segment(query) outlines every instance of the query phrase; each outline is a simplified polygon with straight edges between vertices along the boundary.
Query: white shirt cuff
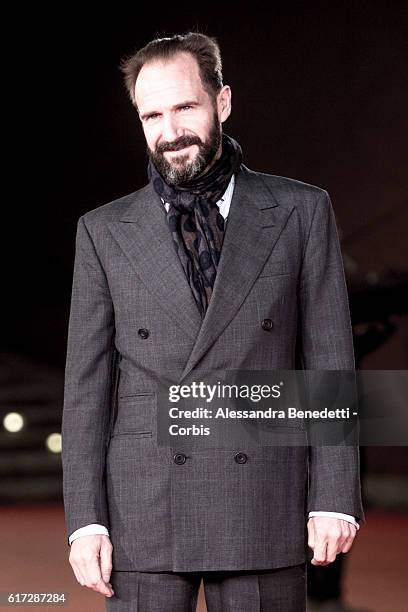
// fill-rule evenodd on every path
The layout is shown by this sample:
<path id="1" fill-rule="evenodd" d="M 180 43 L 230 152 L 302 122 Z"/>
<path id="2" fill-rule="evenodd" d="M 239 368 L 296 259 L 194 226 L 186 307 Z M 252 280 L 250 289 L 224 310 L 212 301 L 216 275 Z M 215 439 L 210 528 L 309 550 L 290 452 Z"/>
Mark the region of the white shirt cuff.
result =
<path id="1" fill-rule="evenodd" d="M 357 530 L 361 527 L 353 516 L 347 514 L 327 511 L 312 511 L 310 512 L 309 513 L 309 518 L 315 516 L 328 516 L 333 518 L 337 518 L 352 523 L 357 529 Z"/>
<path id="2" fill-rule="evenodd" d="M 90 524 L 86 526 L 78 529 L 72 533 L 69 537 L 69 544 L 71 545 L 74 540 L 82 536 L 89 535 L 105 535 L 109 536 L 109 533 L 106 527 L 98 524 Z"/>

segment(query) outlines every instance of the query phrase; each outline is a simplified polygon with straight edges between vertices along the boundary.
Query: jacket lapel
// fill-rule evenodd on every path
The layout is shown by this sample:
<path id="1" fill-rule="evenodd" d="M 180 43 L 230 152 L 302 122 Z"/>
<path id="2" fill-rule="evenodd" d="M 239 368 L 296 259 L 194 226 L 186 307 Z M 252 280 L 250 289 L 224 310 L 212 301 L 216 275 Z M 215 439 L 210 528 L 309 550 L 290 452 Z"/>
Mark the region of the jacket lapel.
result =
<path id="1" fill-rule="evenodd" d="M 294 207 L 277 201 L 272 192 L 258 175 L 245 167 L 237 176 L 215 283 L 206 315 L 202 320 L 180 261 L 173 244 L 173 240 L 167 224 L 163 204 L 150 184 L 138 191 L 118 221 L 107 222 L 111 232 L 125 254 L 136 273 L 167 314 L 182 331 L 195 342 L 181 376 L 181 381 L 196 366 L 233 318 L 242 304 L 270 254 Z"/>
<path id="2" fill-rule="evenodd" d="M 183 379 L 194 368 L 220 335 L 235 315 L 248 294 L 272 250 L 294 207 L 280 205 L 260 177 L 245 167 L 237 176 L 221 253 L 216 279 L 207 312 L 200 328 L 192 351 L 180 379 Z"/>
<path id="3" fill-rule="evenodd" d="M 196 339 L 201 323 L 201 317 L 174 246 L 172 237 L 167 224 L 164 207 L 159 197 L 149 183 L 145 188 L 137 192 L 135 198 L 122 215 L 119 221 L 113 221 L 108 223 L 109 228 L 115 239 L 129 260 L 135 271 L 147 288 L 155 297 L 160 305 L 179 328 L 192 339 Z"/>

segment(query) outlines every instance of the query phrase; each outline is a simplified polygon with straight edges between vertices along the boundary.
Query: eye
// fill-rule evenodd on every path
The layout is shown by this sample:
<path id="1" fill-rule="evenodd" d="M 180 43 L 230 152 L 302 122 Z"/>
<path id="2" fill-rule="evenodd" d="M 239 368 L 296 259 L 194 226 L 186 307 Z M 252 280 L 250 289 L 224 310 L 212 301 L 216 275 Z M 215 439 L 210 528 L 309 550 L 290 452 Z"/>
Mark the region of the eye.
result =
<path id="1" fill-rule="evenodd" d="M 185 111 L 183 110 L 188 110 L 192 109 L 192 106 L 190 105 L 184 105 L 186 106 L 179 107 L 179 110 Z"/>
<path id="2" fill-rule="evenodd" d="M 146 122 L 157 119 L 159 116 L 159 114 L 157 113 L 153 113 L 145 117 L 145 122 Z"/>

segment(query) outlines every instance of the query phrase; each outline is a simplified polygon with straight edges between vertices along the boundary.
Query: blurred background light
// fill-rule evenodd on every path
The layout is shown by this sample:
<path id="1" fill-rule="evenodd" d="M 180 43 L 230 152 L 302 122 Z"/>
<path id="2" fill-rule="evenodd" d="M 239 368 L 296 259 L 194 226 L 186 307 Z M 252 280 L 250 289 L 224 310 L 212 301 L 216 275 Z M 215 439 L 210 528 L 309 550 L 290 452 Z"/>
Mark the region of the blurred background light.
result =
<path id="1" fill-rule="evenodd" d="M 6 431 L 14 433 L 20 431 L 24 426 L 24 419 L 22 415 L 16 412 L 7 413 L 3 419 L 3 425 Z"/>
<path id="2" fill-rule="evenodd" d="M 61 453 L 62 445 L 61 434 L 59 433 L 51 433 L 46 439 L 46 446 L 49 451 L 55 453 Z"/>

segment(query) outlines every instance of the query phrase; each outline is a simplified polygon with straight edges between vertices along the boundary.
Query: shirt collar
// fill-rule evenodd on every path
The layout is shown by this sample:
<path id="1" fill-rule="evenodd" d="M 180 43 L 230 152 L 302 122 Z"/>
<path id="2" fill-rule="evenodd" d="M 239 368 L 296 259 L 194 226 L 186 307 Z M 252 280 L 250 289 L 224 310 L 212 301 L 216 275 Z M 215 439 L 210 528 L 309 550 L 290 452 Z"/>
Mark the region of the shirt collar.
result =
<path id="1" fill-rule="evenodd" d="M 219 207 L 220 214 L 226 219 L 228 215 L 229 211 L 235 183 L 235 178 L 234 174 L 233 174 L 223 195 L 217 202 L 217 206 Z M 161 198 L 167 213 L 169 209 L 170 204 L 166 202 Z"/>

